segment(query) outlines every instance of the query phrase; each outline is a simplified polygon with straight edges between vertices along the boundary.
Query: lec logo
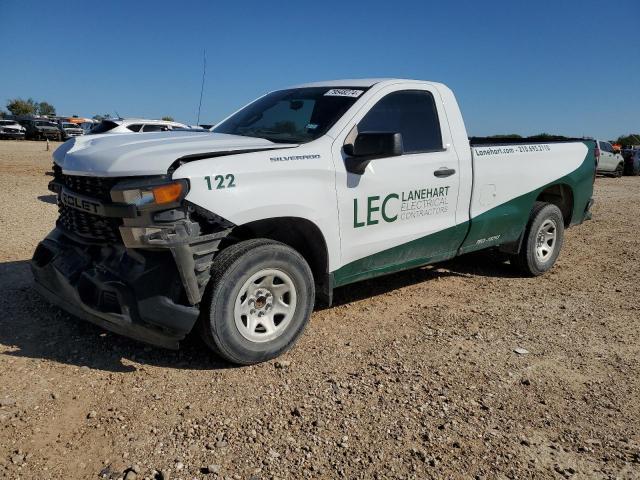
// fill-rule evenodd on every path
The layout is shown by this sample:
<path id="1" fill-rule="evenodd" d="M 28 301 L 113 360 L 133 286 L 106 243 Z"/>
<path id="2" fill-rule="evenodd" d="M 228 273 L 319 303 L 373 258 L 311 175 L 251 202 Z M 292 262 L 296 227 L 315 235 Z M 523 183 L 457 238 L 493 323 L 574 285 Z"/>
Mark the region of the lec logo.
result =
<path id="1" fill-rule="evenodd" d="M 389 215 L 387 210 L 388 202 L 392 199 L 399 200 L 399 194 L 391 193 L 385 197 L 380 205 L 380 196 L 371 196 L 367 198 L 366 207 L 366 220 L 359 221 L 358 216 L 358 199 L 354 198 L 354 228 L 358 228 L 367 225 L 374 225 L 379 223 L 380 218 L 384 221 L 388 223 L 396 221 L 399 215 Z"/>

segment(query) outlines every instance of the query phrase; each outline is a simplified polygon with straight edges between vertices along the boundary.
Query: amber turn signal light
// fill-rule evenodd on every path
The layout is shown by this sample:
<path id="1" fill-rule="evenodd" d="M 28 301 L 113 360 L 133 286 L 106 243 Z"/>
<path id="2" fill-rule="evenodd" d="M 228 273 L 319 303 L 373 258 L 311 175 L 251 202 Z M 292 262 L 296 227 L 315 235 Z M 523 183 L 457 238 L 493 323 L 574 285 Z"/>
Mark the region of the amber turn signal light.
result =
<path id="1" fill-rule="evenodd" d="M 176 182 L 168 184 L 155 187 L 152 190 L 156 205 L 157 204 L 163 204 L 172 203 L 180 200 L 183 190 L 183 184 L 180 182 Z"/>

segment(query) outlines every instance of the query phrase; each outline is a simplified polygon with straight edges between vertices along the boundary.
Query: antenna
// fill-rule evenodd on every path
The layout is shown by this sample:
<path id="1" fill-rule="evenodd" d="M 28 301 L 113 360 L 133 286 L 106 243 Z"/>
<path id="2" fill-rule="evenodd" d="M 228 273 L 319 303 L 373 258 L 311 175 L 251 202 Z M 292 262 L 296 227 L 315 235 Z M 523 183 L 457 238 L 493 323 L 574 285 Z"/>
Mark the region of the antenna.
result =
<path id="1" fill-rule="evenodd" d="M 204 85 L 205 81 L 206 69 L 206 49 L 204 49 L 203 52 L 203 70 L 201 88 L 199 103 L 198 110 L 197 120 L 196 125 L 199 125 L 202 101 Z"/>

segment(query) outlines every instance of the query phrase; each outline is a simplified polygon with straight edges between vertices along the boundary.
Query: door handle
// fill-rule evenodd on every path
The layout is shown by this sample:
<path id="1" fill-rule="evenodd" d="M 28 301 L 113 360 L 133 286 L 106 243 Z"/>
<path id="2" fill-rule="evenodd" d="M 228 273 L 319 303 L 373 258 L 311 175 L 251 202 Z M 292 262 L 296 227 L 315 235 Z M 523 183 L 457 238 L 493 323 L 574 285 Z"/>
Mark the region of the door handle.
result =
<path id="1" fill-rule="evenodd" d="M 448 177 L 456 173 L 455 169 L 451 169 L 446 167 L 442 167 L 434 171 L 434 176 L 441 178 Z"/>

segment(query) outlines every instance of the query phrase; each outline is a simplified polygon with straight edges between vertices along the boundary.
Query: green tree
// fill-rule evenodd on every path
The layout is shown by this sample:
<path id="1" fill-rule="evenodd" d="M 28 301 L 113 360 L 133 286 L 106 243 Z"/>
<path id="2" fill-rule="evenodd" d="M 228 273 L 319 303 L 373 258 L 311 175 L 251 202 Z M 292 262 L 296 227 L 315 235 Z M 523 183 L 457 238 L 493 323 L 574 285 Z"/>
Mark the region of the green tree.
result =
<path id="1" fill-rule="evenodd" d="M 43 101 L 38 103 L 37 113 L 40 115 L 49 116 L 55 116 L 56 112 L 55 107 L 47 102 Z"/>
<path id="2" fill-rule="evenodd" d="M 502 139 L 519 139 L 523 138 L 521 135 L 517 134 L 500 134 L 496 135 L 493 135 L 488 137 L 489 138 Z"/>
<path id="3" fill-rule="evenodd" d="M 532 137 L 542 140 L 548 139 L 550 140 L 555 138 L 559 136 L 555 135 L 553 135 L 545 132 L 534 135 Z"/>
<path id="4" fill-rule="evenodd" d="M 38 104 L 31 98 L 26 100 L 18 98 L 8 100 L 6 107 L 13 115 L 33 115 L 37 113 L 38 109 Z"/>
<path id="5" fill-rule="evenodd" d="M 170 116 L 163 116 L 162 119 L 164 121 L 169 121 L 173 122 L 174 120 L 174 118 Z"/>
<path id="6" fill-rule="evenodd" d="M 640 145 L 640 132 L 635 134 L 623 135 L 619 137 L 615 140 L 615 142 L 624 146 L 636 145 Z"/>

